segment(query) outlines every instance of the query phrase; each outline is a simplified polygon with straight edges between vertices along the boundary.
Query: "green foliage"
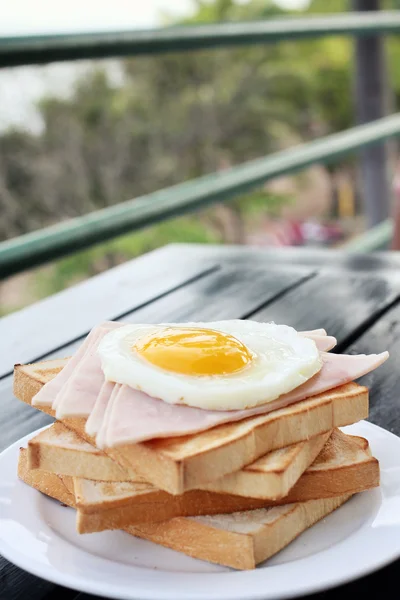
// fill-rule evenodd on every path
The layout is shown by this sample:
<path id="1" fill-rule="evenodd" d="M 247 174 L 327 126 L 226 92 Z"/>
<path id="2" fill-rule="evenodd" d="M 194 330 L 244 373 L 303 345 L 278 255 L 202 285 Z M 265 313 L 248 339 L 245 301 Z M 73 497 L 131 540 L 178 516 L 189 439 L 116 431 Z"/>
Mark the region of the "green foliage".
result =
<path id="1" fill-rule="evenodd" d="M 245 220 L 251 221 L 267 215 L 270 216 L 278 216 L 283 206 L 295 203 L 295 199 L 289 195 L 283 194 L 272 193 L 264 189 L 257 189 L 231 202 L 240 212 Z"/>
<path id="2" fill-rule="evenodd" d="M 233 0 L 215 0 L 212 2 L 197 0 L 196 5 L 197 9 L 194 16 L 185 20 L 186 23 L 208 23 L 234 21 L 254 20 L 281 16 L 287 14 L 285 10 L 280 8 L 273 0 L 251 0 L 244 4 L 238 4 Z"/>
<path id="3" fill-rule="evenodd" d="M 346 12 L 351 10 L 352 4 L 352 0 L 311 0 L 310 4 L 308 8 L 307 12 L 312 13 L 324 13 Z"/>

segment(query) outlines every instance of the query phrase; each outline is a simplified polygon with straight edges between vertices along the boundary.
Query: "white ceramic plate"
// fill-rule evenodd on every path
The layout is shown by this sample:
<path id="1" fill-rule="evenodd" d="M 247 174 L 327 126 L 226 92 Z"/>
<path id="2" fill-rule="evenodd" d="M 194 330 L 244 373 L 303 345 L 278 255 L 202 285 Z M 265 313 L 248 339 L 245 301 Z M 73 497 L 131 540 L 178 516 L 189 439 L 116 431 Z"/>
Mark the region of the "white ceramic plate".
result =
<path id="1" fill-rule="evenodd" d="M 80 536 L 75 533 L 75 511 L 48 498 L 19 481 L 16 474 L 19 447 L 24 445 L 36 432 L 22 439 L 0 455 L 0 553 L 9 560 L 27 571 L 48 580 L 77 590 L 119 599 L 164 600 L 248 600 L 288 598 L 328 588 L 362 576 L 400 557 L 400 438 L 366 421 L 344 428 L 349 433 L 364 436 L 369 440 L 373 454 L 379 459 L 381 468 L 381 487 L 355 496 L 335 512 L 305 532 L 284 550 L 253 571 L 239 572 L 193 559 L 143 540 L 136 539 L 122 532 L 107 532 Z"/>

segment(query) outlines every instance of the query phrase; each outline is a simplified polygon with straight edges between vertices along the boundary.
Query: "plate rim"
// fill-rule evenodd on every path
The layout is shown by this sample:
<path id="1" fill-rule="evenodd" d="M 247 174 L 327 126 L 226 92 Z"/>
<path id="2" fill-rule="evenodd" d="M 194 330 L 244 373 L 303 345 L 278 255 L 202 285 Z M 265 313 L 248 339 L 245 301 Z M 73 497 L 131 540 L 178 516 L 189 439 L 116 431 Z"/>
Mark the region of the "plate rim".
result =
<path id="1" fill-rule="evenodd" d="M 225 594 L 218 593 L 213 597 L 208 591 L 202 590 L 188 593 L 187 588 L 181 591 L 176 589 L 160 588 L 160 582 L 153 588 L 145 589 L 140 582 L 128 591 L 125 584 L 119 587 L 113 582 L 105 587 L 105 583 L 99 583 L 91 578 L 86 578 L 81 575 L 66 574 L 52 565 L 47 565 L 36 562 L 29 564 L 29 557 L 20 551 L 16 551 L 4 540 L 0 530 L 0 553 L 8 561 L 27 572 L 57 585 L 61 585 L 85 593 L 89 593 L 108 598 L 112 597 L 124 600 L 133 600 L 139 596 L 144 600 L 168 600 L 183 599 L 182 592 L 192 600 L 213 600 L 214 597 L 219 600 L 230 599 L 238 599 L 242 597 L 231 593 L 229 588 Z M 297 586 L 285 591 L 280 591 L 272 598 L 279 599 L 293 598 L 330 589 L 361 578 L 394 562 L 400 558 L 400 544 L 396 555 L 386 556 L 380 560 L 376 560 L 372 566 L 368 563 L 364 567 L 360 567 L 352 573 L 346 573 L 341 576 L 339 572 L 327 579 L 301 585 L 301 581 L 297 581 Z M 225 580 L 229 577 L 237 580 L 241 577 L 250 579 L 253 575 L 254 581 L 254 586 L 246 592 L 248 600 L 260 600 L 273 597 L 264 595 L 266 590 L 258 589 L 257 580 L 262 580 L 263 569 L 258 569 L 251 571 L 236 571 L 232 570 L 212 573 L 179 573 L 179 577 L 186 580 L 204 577 Z M 389 431 L 368 421 L 363 420 L 351 425 L 340 428 L 352 435 L 362 435 L 366 432 L 357 432 L 358 428 L 365 428 L 400 444 L 400 437 Z M 0 469 L 3 460 L 15 460 L 18 455 L 18 448 L 25 444 L 34 436 L 52 425 L 48 424 L 22 437 L 0 453 Z M 116 564 L 120 564 L 106 558 L 94 556 L 95 561 L 106 561 Z M 77 552 L 92 556 L 89 551 L 79 548 Z M 294 563 L 309 559 L 308 556 L 294 561 Z M 15 481 L 18 481 L 17 472 L 15 468 Z M 284 567 L 284 563 L 271 568 Z M 73 546 L 67 539 L 64 543 Z M 148 568 L 137 566 L 139 570 Z M 327 551 L 326 549 L 317 554 L 321 554 Z M 178 578 L 178 571 L 174 574 Z"/>

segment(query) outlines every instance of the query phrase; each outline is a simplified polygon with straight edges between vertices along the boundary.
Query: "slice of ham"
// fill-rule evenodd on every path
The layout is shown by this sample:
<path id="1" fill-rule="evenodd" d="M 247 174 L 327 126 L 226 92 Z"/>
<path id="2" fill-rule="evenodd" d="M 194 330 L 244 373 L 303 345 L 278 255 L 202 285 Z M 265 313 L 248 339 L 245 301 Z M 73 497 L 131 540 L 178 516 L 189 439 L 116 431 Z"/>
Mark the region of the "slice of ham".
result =
<path id="1" fill-rule="evenodd" d="M 92 409 L 85 425 L 86 433 L 93 437 L 97 435 L 100 430 L 108 404 L 116 384 L 110 382 L 104 381 L 94 405 L 93 409 Z"/>
<path id="2" fill-rule="evenodd" d="M 332 336 L 324 335 L 316 335 L 311 332 L 303 333 L 300 334 L 311 339 L 315 342 L 317 347 L 320 352 L 326 352 L 330 350 L 336 346 L 337 342 L 336 338 Z"/>
<path id="3" fill-rule="evenodd" d="M 100 427 L 96 436 L 96 444 L 99 443 L 101 448 L 106 447 L 107 445 L 107 438 L 108 424 L 110 421 L 114 406 L 121 389 L 122 385 L 120 384 L 115 384 L 106 407 Z"/>
<path id="4" fill-rule="evenodd" d="M 63 407 L 66 403 L 70 409 L 76 416 L 88 416 L 104 379 L 99 371 L 97 361 L 97 346 L 103 336 L 103 329 L 98 329 L 93 336 L 92 344 L 87 348 L 85 353 L 66 382 L 58 393 L 53 403 L 53 408 L 56 412 L 56 417 L 61 418 L 64 416 Z M 93 400 L 92 398 L 94 390 L 96 391 Z"/>
<path id="5" fill-rule="evenodd" d="M 197 433 L 225 423 L 241 420 L 256 415 L 266 414 L 274 410 L 285 407 L 328 390 L 348 383 L 377 368 L 388 358 L 388 352 L 377 355 L 338 355 L 322 353 L 323 366 L 320 372 L 303 385 L 271 402 L 251 409 L 236 411 L 212 411 L 184 406 L 172 405 L 150 397 L 123 384 L 119 389 L 106 413 L 101 429 L 101 436 L 97 435 L 96 442 L 99 447 L 111 447 L 125 444 L 136 443 L 156 438 L 186 435 Z"/>
<path id="6" fill-rule="evenodd" d="M 69 359 L 67 364 L 56 377 L 42 387 L 40 391 L 32 398 L 32 406 L 43 406 L 56 408 L 60 398 L 61 398 L 67 383 L 76 375 L 78 368 L 87 354 L 92 352 L 94 344 L 97 346 L 104 335 L 114 328 L 122 326 L 121 324 L 109 321 L 102 324 L 92 329 L 82 344 L 74 355 Z"/>
<path id="7" fill-rule="evenodd" d="M 109 331 L 123 326 L 123 324 L 113 322 L 109 322 L 99 328 L 97 334 L 92 339 L 91 345 L 87 349 L 85 354 L 76 366 L 74 372 L 64 386 L 55 400 L 53 407 L 56 411 L 56 419 L 62 419 L 68 417 L 89 417 L 94 407 L 103 384 L 105 380 L 103 372 L 101 368 L 101 361 L 97 351 L 98 345 L 102 339 Z"/>
<path id="8" fill-rule="evenodd" d="M 61 419 L 71 417 L 89 417 L 94 408 L 102 386 L 104 382 L 104 377 L 101 367 L 100 358 L 97 353 L 98 345 L 106 333 L 113 329 L 124 326 L 123 324 L 114 322 L 107 322 L 93 329 L 75 355 L 70 360 L 66 368 L 54 379 L 43 387 L 41 391 L 34 397 L 36 406 L 41 405 L 43 397 L 47 401 L 53 397 L 53 402 L 45 405 L 50 406 L 56 411 L 56 418 Z M 327 351 L 336 345 L 336 339 L 331 336 L 319 336 L 320 330 L 312 331 L 301 334 L 313 339 L 320 351 Z M 92 427 L 93 421 L 90 421 L 88 427 Z M 48 386 L 52 387 L 48 391 Z"/>
<path id="9" fill-rule="evenodd" d="M 77 366 L 82 360 L 88 349 L 92 347 L 93 343 L 97 338 L 101 327 L 97 327 L 90 332 L 83 343 L 79 348 L 73 357 L 69 359 L 67 364 L 56 377 L 42 387 L 40 391 L 32 398 L 32 406 L 40 406 L 55 407 L 56 398 L 70 378 L 74 372 Z"/>

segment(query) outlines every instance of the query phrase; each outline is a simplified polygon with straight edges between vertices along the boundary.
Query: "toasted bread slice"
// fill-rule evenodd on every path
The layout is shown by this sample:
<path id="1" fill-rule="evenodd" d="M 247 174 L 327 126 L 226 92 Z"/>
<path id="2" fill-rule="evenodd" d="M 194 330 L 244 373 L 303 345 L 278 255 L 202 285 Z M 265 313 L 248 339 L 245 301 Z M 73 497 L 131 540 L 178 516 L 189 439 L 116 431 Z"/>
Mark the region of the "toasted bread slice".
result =
<path id="1" fill-rule="evenodd" d="M 60 501 L 62 503 L 69 506 L 74 507 L 76 506 L 74 494 L 66 486 L 61 478 L 55 474 L 43 471 L 29 469 L 28 454 L 26 449 L 22 448 L 20 450 L 18 465 L 18 477 L 23 481 L 32 487 L 45 494 Z"/>
<path id="2" fill-rule="evenodd" d="M 181 517 L 164 522 L 139 525 L 124 529 L 129 534 L 146 539 L 196 558 L 241 570 L 252 569 L 282 549 L 307 529 L 343 504 L 351 496 L 346 495 L 338 497 L 311 501 L 226 515 L 207 516 L 187 518 Z M 20 454 L 18 473 L 20 480 L 63 503 L 74 506 L 73 496 L 68 492 L 60 478 L 55 474 L 39 470 L 29 471 L 26 453 L 23 449 Z"/>
<path id="3" fill-rule="evenodd" d="M 218 480 L 210 483 L 199 485 L 200 489 L 216 492 L 220 494 L 231 494 L 246 497 L 274 500 L 285 497 L 304 472 L 314 461 L 320 453 L 332 433 L 329 431 L 289 446 L 272 451 L 234 473 L 229 474 Z"/>
<path id="4" fill-rule="evenodd" d="M 331 433 L 330 431 L 304 441 L 269 453 L 235 474 L 229 475 L 212 484 L 214 487 L 203 486 L 205 489 L 253 498 L 274 499 L 286 496 L 290 489 L 309 465 L 313 462 L 323 447 Z M 99 481 L 115 482 L 128 481 L 130 476 L 114 461 L 59 422 L 57 422 L 33 438 L 28 442 L 28 459 L 30 468 L 45 470 L 58 474 Z M 134 483 L 145 482 L 138 474 L 134 479 Z"/>
<path id="5" fill-rule="evenodd" d="M 96 480 L 109 481 L 127 481 L 129 477 L 125 470 L 103 452 L 87 442 L 60 422 L 56 422 L 33 438 L 28 442 L 28 463 L 30 469 L 40 469 L 62 475 L 73 476 Z M 140 479 L 139 474 L 136 479 Z"/>
<path id="6" fill-rule="evenodd" d="M 310 499 L 339 495 L 353 489 L 360 491 L 365 484 L 367 489 L 379 485 L 379 464 L 376 458 L 372 457 L 368 441 L 364 438 L 343 433 L 340 429 L 334 429 L 331 435 L 326 437 L 326 442 L 316 457 L 303 472 L 302 476 L 290 478 L 291 473 L 295 473 L 296 458 L 301 456 L 302 444 L 306 445 L 320 437 L 272 452 L 238 472 L 226 476 L 220 480 L 206 485 L 201 488 L 221 494 L 237 494 L 240 488 L 240 496 L 247 489 L 247 496 L 278 501 L 304 501 Z M 281 460 L 281 452 L 286 462 L 292 457 L 291 469 L 282 472 L 286 475 L 287 489 L 286 494 L 274 496 L 267 494 L 263 495 L 263 480 L 270 481 L 268 475 L 279 475 L 284 464 Z M 358 475 L 362 476 L 361 481 L 357 480 Z M 352 476 L 353 466 L 355 470 Z"/>
<path id="7" fill-rule="evenodd" d="M 368 416 L 368 388 L 351 383 L 270 413 L 223 425 L 195 435 L 153 440 L 141 443 L 105 449 L 106 453 L 128 472 L 131 479 L 138 474 L 159 488 L 173 494 L 181 494 L 237 471 L 269 452 L 310 438 L 339 426 L 351 424 Z M 42 385 L 53 378 L 67 362 L 59 360 L 26 365 L 16 365 L 14 375 L 14 393 L 16 397 L 29 404 Z M 95 446 L 94 441 L 85 431 L 85 418 L 68 418 L 62 422 Z M 44 408 L 44 412 L 54 416 L 52 409 Z"/>
<path id="8" fill-rule="evenodd" d="M 77 510 L 77 528 L 80 533 L 88 533 L 110 529 L 118 529 L 135 524 L 168 520 L 180 516 L 191 516 L 221 514 L 337 496 L 359 492 L 379 485 L 379 465 L 377 460 L 371 456 L 368 443 L 364 438 L 346 435 L 339 430 L 335 430 L 314 463 L 307 469 L 285 497 L 273 500 L 248 498 L 227 493 L 219 493 L 202 490 L 189 491 L 180 496 L 174 496 L 141 482 L 117 483 L 92 481 L 73 478 Z"/>
<path id="9" fill-rule="evenodd" d="M 225 515 L 178 518 L 160 523 L 150 523 L 125 528 L 126 532 L 196 558 L 240 570 L 251 570 L 284 548 L 304 531 L 337 509 L 349 499 L 350 495 L 338 497 L 308 501 Z"/>

